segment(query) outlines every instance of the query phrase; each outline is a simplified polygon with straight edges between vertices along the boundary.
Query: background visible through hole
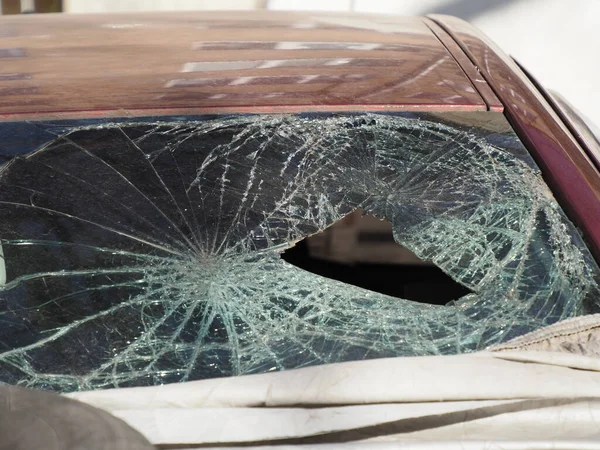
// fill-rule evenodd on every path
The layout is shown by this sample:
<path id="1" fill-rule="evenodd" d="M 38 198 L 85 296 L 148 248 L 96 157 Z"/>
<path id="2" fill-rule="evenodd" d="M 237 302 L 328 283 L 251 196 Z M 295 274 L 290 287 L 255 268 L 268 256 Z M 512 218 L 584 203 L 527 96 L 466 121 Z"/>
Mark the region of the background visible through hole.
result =
<path id="1" fill-rule="evenodd" d="M 431 262 L 421 260 L 411 252 L 394 241 L 390 222 L 366 215 L 361 211 L 356 211 L 317 234 L 304 239 L 281 255 L 284 260 L 300 268 L 316 274 L 374 291 L 397 297 L 430 304 L 443 305 L 472 291 L 457 283 Z"/>

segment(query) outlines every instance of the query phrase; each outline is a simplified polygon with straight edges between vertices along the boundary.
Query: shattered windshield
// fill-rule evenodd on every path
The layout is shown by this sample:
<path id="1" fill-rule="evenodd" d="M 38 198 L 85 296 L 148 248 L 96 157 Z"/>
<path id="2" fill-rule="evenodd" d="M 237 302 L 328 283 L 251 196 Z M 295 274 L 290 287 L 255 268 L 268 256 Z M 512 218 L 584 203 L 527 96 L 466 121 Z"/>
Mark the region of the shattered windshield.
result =
<path id="1" fill-rule="evenodd" d="M 500 113 L 430 115 L 408 113 L 396 114 L 277 115 L 130 120 L 72 124 L 29 124 L 47 136 L 25 150 L 4 152 L 6 162 L 0 173 L 0 238 L 4 261 L 0 296 L 0 381 L 60 391 L 155 384 L 264 372 L 366 358 L 464 353 L 479 350 L 571 316 L 598 311 L 598 269 L 579 235 L 555 201 L 535 165 Z M 465 294 L 445 305 L 404 299 L 313 273 L 287 261 L 281 254 L 305 238 L 316 234 L 356 211 L 390 222 L 394 241 L 453 280 Z"/>

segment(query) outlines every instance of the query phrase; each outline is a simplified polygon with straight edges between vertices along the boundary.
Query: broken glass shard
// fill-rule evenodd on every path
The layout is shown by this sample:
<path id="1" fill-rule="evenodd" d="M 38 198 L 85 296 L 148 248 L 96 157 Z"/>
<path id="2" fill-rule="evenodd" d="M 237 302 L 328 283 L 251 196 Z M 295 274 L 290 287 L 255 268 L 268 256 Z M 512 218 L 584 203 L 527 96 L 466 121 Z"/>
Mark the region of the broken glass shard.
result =
<path id="1" fill-rule="evenodd" d="M 0 173 L 0 236 L 5 265 L 5 282 L 0 291 L 0 381 L 60 391 L 154 384 L 277 370 L 367 358 L 461 353 L 483 349 L 565 318 L 598 311 L 599 271 L 574 226 L 568 221 L 541 178 L 541 174 L 500 113 L 475 115 L 382 115 L 244 116 L 190 120 L 123 121 L 71 126 L 33 152 L 9 158 Z M 394 240 L 424 261 L 432 262 L 463 288 L 467 294 L 446 305 L 420 303 L 375 292 L 305 271 L 281 259 L 281 252 L 359 209 L 370 215 L 391 222 Z"/>

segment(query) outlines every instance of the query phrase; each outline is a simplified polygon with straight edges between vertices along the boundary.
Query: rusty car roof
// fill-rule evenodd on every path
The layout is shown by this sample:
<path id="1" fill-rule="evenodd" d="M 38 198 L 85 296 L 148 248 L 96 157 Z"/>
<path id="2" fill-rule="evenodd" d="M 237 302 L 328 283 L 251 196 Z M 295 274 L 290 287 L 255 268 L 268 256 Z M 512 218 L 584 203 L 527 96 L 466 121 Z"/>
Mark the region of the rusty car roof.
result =
<path id="1" fill-rule="evenodd" d="M 491 105 L 484 100 L 490 88 L 465 74 L 475 70 L 456 44 L 436 24 L 424 18 L 369 15 L 325 15 L 321 13 L 246 12 L 156 13 L 108 15 L 34 15 L 2 17 L 0 24 L 0 116 L 5 120 L 22 116 L 75 113 L 77 117 L 112 114 L 147 114 L 149 110 L 178 109 L 185 113 L 265 111 L 386 110 L 488 110 Z"/>

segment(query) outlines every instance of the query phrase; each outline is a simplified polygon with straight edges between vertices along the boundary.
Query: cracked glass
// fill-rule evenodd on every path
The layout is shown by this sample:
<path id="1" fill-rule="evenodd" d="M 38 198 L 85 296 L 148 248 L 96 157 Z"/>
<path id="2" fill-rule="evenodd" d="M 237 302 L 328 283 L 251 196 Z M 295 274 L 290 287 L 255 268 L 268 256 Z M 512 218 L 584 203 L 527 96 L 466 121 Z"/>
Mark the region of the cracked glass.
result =
<path id="1" fill-rule="evenodd" d="M 543 180 L 538 169 L 501 114 L 490 113 L 273 115 L 212 117 L 172 117 L 55 123 L 3 124 L 5 162 L 0 173 L 0 239 L 4 262 L 0 292 L 0 381 L 64 392 L 86 389 L 147 385 L 280 370 L 366 358 L 466 353 L 483 349 L 566 318 L 598 311 L 599 271 L 576 228 L 568 221 Z M 433 263 L 469 293 L 445 305 L 427 304 L 390 296 L 310 273 L 285 261 L 280 254 L 298 242 L 323 230 L 356 210 L 391 222 L 394 240 L 425 261 Z"/>

